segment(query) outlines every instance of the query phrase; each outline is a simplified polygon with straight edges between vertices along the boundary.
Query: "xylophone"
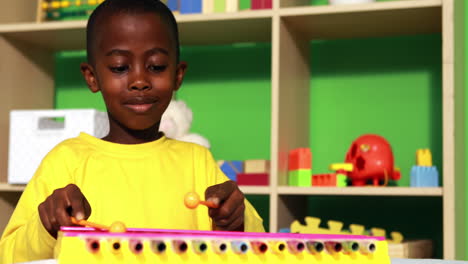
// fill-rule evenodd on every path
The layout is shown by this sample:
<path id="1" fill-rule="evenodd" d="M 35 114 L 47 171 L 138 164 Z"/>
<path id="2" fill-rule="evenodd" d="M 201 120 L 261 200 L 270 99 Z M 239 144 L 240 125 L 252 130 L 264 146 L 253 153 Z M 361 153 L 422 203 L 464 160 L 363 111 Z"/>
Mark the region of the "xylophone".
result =
<path id="1" fill-rule="evenodd" d="M 173 230 L 122 228 L 122 225 L 115 225 L 119 228 L 113 228 L 109 230 L 87 227 L 62 227 L 60 232 L 55 250 L 55 256 L 59 264 L 84 263 L 90 264 L 105 263 L 113 264 L 124 263 L 179 263 L 184 262 L 199 263 L 323 263 L 390 264 L 388 253 L 387 243 L 383 237 L 374 237 L 355 235 L 322 235 L 306 234 L 230 232 Z"/>

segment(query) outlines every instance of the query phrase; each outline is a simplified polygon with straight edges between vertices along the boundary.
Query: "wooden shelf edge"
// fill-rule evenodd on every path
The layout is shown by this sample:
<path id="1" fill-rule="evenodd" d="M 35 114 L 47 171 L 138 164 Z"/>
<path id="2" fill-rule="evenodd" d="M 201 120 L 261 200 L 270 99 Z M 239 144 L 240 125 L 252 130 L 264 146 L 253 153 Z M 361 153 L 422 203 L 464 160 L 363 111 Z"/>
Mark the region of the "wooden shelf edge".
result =
<path id="1" fill-rule="evenodd" d="M 239 186 L 240 189 L 244 194 L 249 195 L 269 195 L 271 192 L 271 190 L 269 186 Z"/>
<path id="2" fill-rule="evenodd" d="M 410 9 L 421 8 L 438 7 L 442 7 L 442 0 L 402 0 L 398 1 L 379 2 L 364 4 L 342 5 L 334 5 L 312 6 L 307 6 L 293 7 L 283 8 L 279 10 L 279 15 L 283 17 L 293 16 L 316 15 L 330 14 L 341 13 L 350 13 L 365 12 L 380 11 L 400 9 Z"/>
<path id="3" fill-rule="evenodd" d="M 24 190 L 25 186 L 26 185 L 14 185 L 6 183 L 0 183 L 0 192 L 22 192 Z"/>
<path id="4" fill-rule="evenodd" d="M 0 24 L 0 34 L 39 31 L 67 30 L 68 29 L 86 29 L 87 20 L 74 20 L 72 21 L 54 21 L 38 23 L 37 22 L 21 23 Z M 216 21 L 229 20 L 236 20 L 259 19 L 263 18 L 268 19 L 274 17 L 275 11 L 271 10 L 254 10 L 252 11 L 247 11 L 228 13 L 198 14 L 175 15 L 177 22 L 182 24 L 194 22 Z"/>
<path id="5" fill-rule="evenodd" d="M 442 197 L 443 195 L 443 191 L 442 187 L 427 188 L 413 187 L 340 187 L 297 187 L 283 186 L 278 188 L 278 195 L 321 195 L 344 196 L 401 196 Z"/>

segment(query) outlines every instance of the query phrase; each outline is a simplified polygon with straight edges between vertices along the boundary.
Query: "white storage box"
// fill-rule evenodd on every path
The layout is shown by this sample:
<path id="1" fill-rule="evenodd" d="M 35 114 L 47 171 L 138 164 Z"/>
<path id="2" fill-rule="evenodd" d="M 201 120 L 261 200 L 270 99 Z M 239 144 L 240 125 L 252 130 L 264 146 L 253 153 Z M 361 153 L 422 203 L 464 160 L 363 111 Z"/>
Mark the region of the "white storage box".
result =
<path id="1" fill-rule="evenodd" d="M 72 110 L 14 110 L 10 112 L 9 158 L 8 163 L 8 182 L 11 184 L 25 184 L 31 179 L 45 155 L 59 143 L 66 139 L 78 136 L 81 131 L 100 138 L 104 137 L 109 131 L 107 114 L 93 109 L 74 109 Z"/>

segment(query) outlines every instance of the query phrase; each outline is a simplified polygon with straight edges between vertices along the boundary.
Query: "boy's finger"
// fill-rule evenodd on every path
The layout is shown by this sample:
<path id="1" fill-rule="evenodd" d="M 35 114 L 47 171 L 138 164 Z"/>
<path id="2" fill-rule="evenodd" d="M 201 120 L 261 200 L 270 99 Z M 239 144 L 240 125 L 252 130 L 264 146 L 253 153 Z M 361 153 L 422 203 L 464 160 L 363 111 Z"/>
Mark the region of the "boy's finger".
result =
<path id="1" fill-rule="evenodd" d="M 208 187 L 205 192 L 205 199 L 208 201 L 213 201 L 217 199 L 218 204 L 219 203 L 223 203 L 231 194 L 231 193 L 237 189 L 237 184 L 233 181 L 226 181 L 226 182 Z"/>
<path id="2" fill-rule="evenodd" d="M 244 197 L 242 193 L 239 191 L 235 191 L 225 200 L 219 208 L 210 208 L 209 211 L 209 215 L 214 221 L 227 218 L 232 215 L 237 208 L 243 205 L 244 201 Z"/>
<path id="3" fill-rule="evenodd" d="M 75 217 L 77 220 L 81 220 L 85 219 L 86 216 L 85 211 L 85 205 L 84 200 L 86 200 L 84 196 L 80 190 L 76 185 L 69 185 L 65 188 L 67 189 L 66 195 L 67 193 L 67 206 L 71 206 L 71 216 Z"/>
<path id="4" fill-rule="evenodd" d="M 41 222 L 46 230 L 50 233 L 51 233 L 52 227 L 48 217 L 48 209 L 46 203 L 42 203 L 39 207 L 39 215 Z"/>

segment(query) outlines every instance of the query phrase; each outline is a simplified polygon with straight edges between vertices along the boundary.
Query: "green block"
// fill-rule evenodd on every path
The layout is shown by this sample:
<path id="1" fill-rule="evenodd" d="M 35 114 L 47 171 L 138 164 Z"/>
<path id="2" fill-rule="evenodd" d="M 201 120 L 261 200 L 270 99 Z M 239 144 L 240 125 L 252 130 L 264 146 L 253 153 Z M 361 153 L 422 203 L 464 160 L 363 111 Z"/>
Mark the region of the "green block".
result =
<path id="1" fill-rule="evenodd" d="M 308 187 L 312 186 L 312 174 L 310 169 L 304 169 L 300 170 L 288 171 L 288 185 L 291 186 L 299 186 Z"/>
<path id="2" fill-rule="evenodd" d="M 214 0 L 214 11 L 215 13 L 219 13 L 219 12 L 221 13 L 226 12 L 226 0 Z"/>
<path id="3" fill-rule="evenodd" d="M 240 10 L 244 10 L 251 9 L 251 0 L 239 0 L 239 8 Z"/>
<path id="4" fill-rule="evenodd" d="M 337 187 L 346 187 L 347 185 L 347 179 L 346 175 L 342 174 L 338 174 L 336 175 L 337 179 Z"/>

